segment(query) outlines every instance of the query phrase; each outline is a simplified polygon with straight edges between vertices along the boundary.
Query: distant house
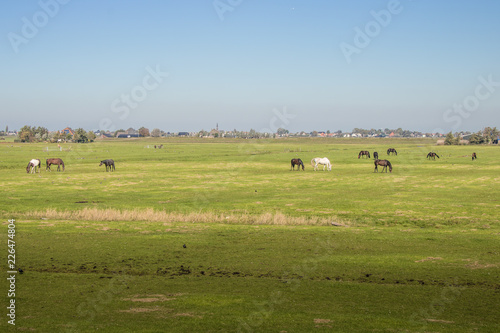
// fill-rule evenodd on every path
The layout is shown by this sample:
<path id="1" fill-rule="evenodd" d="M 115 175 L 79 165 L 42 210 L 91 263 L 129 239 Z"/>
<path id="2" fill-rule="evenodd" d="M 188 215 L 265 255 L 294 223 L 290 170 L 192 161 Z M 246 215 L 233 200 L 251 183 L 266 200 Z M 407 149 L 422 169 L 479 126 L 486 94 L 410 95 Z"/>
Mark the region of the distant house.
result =
<path id="1" fill-rule="evenodd" d="M 67 134 L 65 135 L 70 134 L 72 136 L 74 136 L 74 131 L 69 127 L 67 127 L 60 132 L 62 134 Z"/>
<path id="2" fill-rule="evenodd" d="M 139 136 L 139 134 L 134 134 L 122 133 L 117 135 L 117 138 L 138 138 Z"/>
<path id="3" fill-rule="evenodd" d="M 190 135 L 189 132 L 178 132 L 178 136 L 189 136 Z"/>

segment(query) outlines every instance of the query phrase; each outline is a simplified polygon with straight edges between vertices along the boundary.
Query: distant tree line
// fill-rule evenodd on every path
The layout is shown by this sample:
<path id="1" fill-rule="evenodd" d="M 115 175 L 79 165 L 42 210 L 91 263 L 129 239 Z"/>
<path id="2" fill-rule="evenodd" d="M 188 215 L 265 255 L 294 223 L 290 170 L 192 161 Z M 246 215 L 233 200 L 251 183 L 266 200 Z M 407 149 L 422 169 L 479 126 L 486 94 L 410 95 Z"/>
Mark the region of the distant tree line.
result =
<path id="1" fill-rule="evenodd" d="M 495 127 L 491 128 L 492 127 L 487 127 L 482 130 L 471 134 L 468 138 L 468 144 L 472 144 L 474 145 L 481 144 L 485 144 L 498 143 L 498 138 L 500 134 L 500 130 Z M 455 135 L 450 131 L 446 136 L 445 141 L 445 145 L 457 145 L 462 143 L 463 139 L 462 135 L 458 133 Z"/>

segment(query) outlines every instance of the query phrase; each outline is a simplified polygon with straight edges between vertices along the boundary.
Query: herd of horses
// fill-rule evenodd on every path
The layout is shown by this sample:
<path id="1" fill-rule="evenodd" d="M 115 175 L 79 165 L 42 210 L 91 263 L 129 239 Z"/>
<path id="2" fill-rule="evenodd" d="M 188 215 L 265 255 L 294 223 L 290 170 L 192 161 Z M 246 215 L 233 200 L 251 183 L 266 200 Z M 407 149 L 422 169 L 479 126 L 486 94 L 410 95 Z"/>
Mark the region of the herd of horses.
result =
<path id="1" fill-rule="evenodd" d="M 383 167 L 381 172 L 387 171 L 392 172 L 392 164 L 387 160 L 379 159 L 379 155 L 377 151 L 373 153 L 375 167 L 373 172 L 378 172 L 378 165 Z M 326 166 L 328 171 L 331 171 L 331 162 L 326 157 L 322 158 L 317 157 L 311 160 L 311 164 L 314 168 L 314 171 L 319 170 L 318 165 L 323 165 L 323 172 Z M 295 166 L 297 166 L 297 172 L 302 168 L 303 172 L 305 169 L 303 161 L 299 158 L 295 158 L 291 160 L 291 166 L 290 171 L 295 170 Z M 361 150 L 358 155 L 358 159 L 363 158 L 361 157 L 371 158 L 370 152 L 365 150 Z M 429 152 L 426 158 L 435 160 L 436 157 L 441 158 L 434 152 Z M 389 148 L 387 151 L 387 155 L 397 155 L 397 151 L 393 148 Z M 472 154 L 472 160 L 477 159 L 477 155 L 474 151 Z"/>
<path id="2" fill-rule="evenodd" d="M 63 160 L 59 158 L 50 158 L 46 160 L 46 171 L 51 171 L 51 165 L 57 165 L 57 171 L 61 171 L 61 165 L 62 167 L 62 171 L 65 171 L 65 166 Z M 36 173 L 38 167 L 38 173 L 40 173 L 41 163 L 40 159 L 31 159 L 26 168 L 26 173 Z M 106 166 L 106 173 L 109 167 L 109 171 L 115 171 L 115 166 L 114 161 L 111 159 L 101 160 L 99 166 L 104 165 Z"/>
<path id="3" fill-rule="evenodd" d="M 387 160 L 379 159 L 378 151 L 373 153 L 375 167 L 373 172 L 378 172 L 378 166 L 382 166 L 382 172 L 392 172 L 392 164 Z M 323 165 L 323 171 L 325 171 L 325 167 L 328 171 L 331 171 L 332 164 L 328 158 L 324 157 L 323 158 L 318 157 L 311 159 L 311 164 L 313 167 L 314 171 L 319 170 L 319 166 Z M 50 158 L 46 160 L 46 170 L 51 171 L 51 165 L 57 165 L 57 171 L 61 171 L 61 165 L 64 172 L 65 168 L 64 162 L 59 158 Z M 40 172 L 41 163 L 40 159 L 31 159 L 26 168 L 26 173 L 36 173 L 38 167 L 38 172 Z M 106 171 L 115 171 L 115 167 L 114 160 L 110 159 L 101 160 L 99 166 L 105 165 Z M 297 172 L 301 167 L 304 172 L 305 168 L 303 161 L 299 158 L 291 159 L 291 166 L 290 170 L 295 170 L 295 166 L 297 166 Z M 362 157 L 371 158 L 370 151 L 363 150 L 358 153 L 358 160 Z M 430 152 L 426 155 L 428 159 L 441 158 L 434 152 Z M 387 151 L 387 155 L 397 155 L 397 151 L 393 148 L 389 148 Z M 472 160 L 477 159 L 477 155 L 474 151 L 472 154 Z M 161 149 L 162 144 L 159 148 Z"/>

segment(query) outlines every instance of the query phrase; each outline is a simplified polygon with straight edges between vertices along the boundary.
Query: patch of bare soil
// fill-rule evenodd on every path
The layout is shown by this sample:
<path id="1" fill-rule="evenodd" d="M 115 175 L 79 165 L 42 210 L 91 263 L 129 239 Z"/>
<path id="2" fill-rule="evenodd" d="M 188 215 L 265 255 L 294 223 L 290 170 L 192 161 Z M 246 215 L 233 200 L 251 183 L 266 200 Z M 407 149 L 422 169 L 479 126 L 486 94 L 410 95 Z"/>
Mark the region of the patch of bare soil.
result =
<path id="1" fill-rule="evenodd" d="M 124 301 L 141 302 L 147 303 L 156 302 L 162 302 L 174 300 L 176 299 L 176 296 L 180 296 L 183 294 L 169 294 L 168 297 L 164 295 L 160 294 L 158 295 L 135 295 L 131 298 L 127 298 L 123 299 Z"/>
<path id="2" fill-rule="evenodd" d="M 426 321 L 432 322 L 443 323 L 448 324 L 452 324 L 455 322 L 451 321 L 442 320 L 434 319 L 426 319 Z"/>
<path id="3" fill-rule="evenodd" d="M 417 262 L 421 262 L 430 261 L 441 260 L 444 258 L 438 257 L 428 257 L 420 260 L 414 261 Z"/>
<path id="4" fill-rule="evenodd" d="M 493 264 L 480 264 L 478 263 L 480 262 L 476 261 L 474 263 L 464 266 L 471 269 L 482 269 L 496 267 L 499 265 Z"/>
<path id="5" fill-rule="evenodd" d="M 333 322 L 332 320 L 328 319 L 314 319 L 315 327 L 318 328 L 324 328 L 324 327 L 328 328 L 332 328 L 332 325 L 328 325 Z"/>
<path id="6" fill-rule="evenodd" d="M 137 313 L 152 312 L 161 310 L 157 307 L 155 308 L 133 308 L 126 310 L 119 310 L 119 312 L 133 313 Z"/>

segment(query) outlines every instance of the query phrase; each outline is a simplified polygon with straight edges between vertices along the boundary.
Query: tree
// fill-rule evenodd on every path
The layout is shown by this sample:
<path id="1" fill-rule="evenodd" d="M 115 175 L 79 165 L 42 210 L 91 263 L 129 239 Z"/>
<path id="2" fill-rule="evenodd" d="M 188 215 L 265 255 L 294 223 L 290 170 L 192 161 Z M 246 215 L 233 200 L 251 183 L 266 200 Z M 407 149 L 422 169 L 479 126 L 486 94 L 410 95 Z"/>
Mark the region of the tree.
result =
<path id="1" fill-rule="evenodd" d="M 41 139 L 45 139 L 49 136 L 48 135 L 49 132 L 47 128 L 39 126 L 35 130 L 35 127 L 33 127 L 34 134 L 36 135 L 38 134 Z"/>
<path id="2" fill-rule="evenodd" d="M 445 141 L 445 145 L 452 145 L 456 143 L 455 138 L 452 132 L 450 131 L 446 136 Z"/>
<path id="3" fill-rule="evenodd" d="M 96 136 L 94 132 L 92 131 L 88 131 L 87 136 L 87 137 L 90 142 L 93 142 L 96 138 Z"/>
<path id="4" fill-rule="evenodd" d="M 34 141 L 35 137 L 34 127 L 33 129 L 31 126 L 25 125 L 20 130 L 18 135 L 21 142 L 30 142 Z"/>
<path id="5" fill-rule="evenodd" d="M 140 128 L 139 129 L 139 136 L 144 137 L 149 137 L 150 135 L 149 129 L 145 128 L 146 127 L 142 127 Z"/>
<path id="6" fill-rule="evenodd" d="M 482 134 L 483 133 L 478 132 L 471 135 L 469 139 L 469 144 L 481 144 L 485 143 L 485 139 Z"/>
<path id="7" fill-rule="evenodd" d="M 77 128 L 74 133 L 73 140 L 78 143 L 85 143 L 89 141 L 87 136 L 87 132 L 82 128 Z"/>
<path id="8" fill-rule="evenodd" d="M 289 130 L 282 128 L 278 128 L 277 130 L 277 134 L 281 135 L 279 136 L 284 135 L 289 133 Z"/>
<path id="9" fill-rule="evenodd" d="M 151 136 L 154 137 L 160 137 L 161 135 L 161 133 L 160 129 L 156 128 L 151 131 Z"/>
<path id="10" fill-rule="evenodd" d="M 120 129 L 116 131 L 115 131 L 113 136 L 116 137 L 117 137 L 118 133 L 121 132 L 125 132 L 125 130 L 124 129 Z"/>
<path id="11" fill-rule="evenodd" d="M 499 136 L 500 132 L 495 126 L 494 128 L 488 127 L 484 128 L 484 129 L 482 134 L 485 139 L 486 143 L 490 143 L 494 140 Z"/>

